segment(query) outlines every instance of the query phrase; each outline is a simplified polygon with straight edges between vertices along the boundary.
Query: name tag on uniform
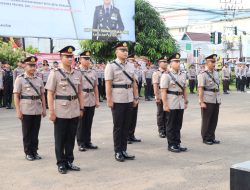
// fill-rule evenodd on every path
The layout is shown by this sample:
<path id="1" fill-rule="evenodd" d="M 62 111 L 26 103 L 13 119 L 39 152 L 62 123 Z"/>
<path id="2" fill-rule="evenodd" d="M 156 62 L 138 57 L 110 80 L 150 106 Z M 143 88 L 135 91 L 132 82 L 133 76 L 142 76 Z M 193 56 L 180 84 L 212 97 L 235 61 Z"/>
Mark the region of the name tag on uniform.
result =
<path id="1" fill-rule="evenodd" d="M 117 20 L 117 14 L 113 13 L 111 16 L 111 20 Z"/>

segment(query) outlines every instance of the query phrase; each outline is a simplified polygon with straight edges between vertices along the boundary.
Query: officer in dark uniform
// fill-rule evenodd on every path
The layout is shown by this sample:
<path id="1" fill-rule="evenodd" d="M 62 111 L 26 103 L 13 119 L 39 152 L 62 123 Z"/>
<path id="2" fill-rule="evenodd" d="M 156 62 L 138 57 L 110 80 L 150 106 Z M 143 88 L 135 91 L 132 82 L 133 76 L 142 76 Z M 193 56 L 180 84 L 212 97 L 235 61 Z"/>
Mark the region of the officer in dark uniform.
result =
<path id="1" fill-rule="evenodd" d="M 94 15 L 93 25 L 92 40 L 102 40 L 117 41 L 118 39 L 119 31 L 123 31 L 124 30 L 124 26 L 121 17 L 119 9 L 118 9 L 111 4 L 111 0 L 104 0 L 104 4 L 96 7 Z"/>
<path id="2" fill-rule="evenodd" d="M 115 158 L 117 161 L 122 162 L 126 160 L 132 160 L 136 157 L 127 153 L 127 141 L 129 129 L 131 122 L 131 115 L 133 111 L 133 107 L 137 106 L 139 100 L 137 86 L 135 79 L 134 72 L 134 68 L 131 64 L 126 61 L 128 54 L 128 48 L 127 43 L 123 43 L 119 42 L 115 47 L 115 53 L 117 58 L 112 62 L 108 64 L 105 70 L 106 91 L 107 99 L 107 105 L 112 109 L 113 123 L 114 124 L 113 131 Z"/>
<path id="3" fill-rule="evenodd" d="M 54 122 L 55 151 L 57 160 L 58 172 L 62 174 L 66 174 L 67 170 L 80 171 L 80 168 L 74 165 L 73 166 L 74 157 L 73 153 L 77 128 L 79 117 L 83 116 L 84 107 L 82 89 L 82 76 L 80 71 L 71 68 L 73 61 L 73 52 L 76 49 L 72 46 L 68 46 L 59 51 L 61 60 L 62 67 L 53 69 L 50 73 L 48 80 L 46 84 L 46 88 L 48 92 L 49 119 Z"/>
<path id="4" fill-rule="evenodd" d="M 4 71 L 2 68 L 2 62 L 0 62 L 0 108 L 4 107 L 3 106 L 3 92 L 4 86 L 3 85 Z"/>
<path id="5" fill-rule="evenodd" d="M 4 104 L 6 107 L 6 109 L 13 109 L 12 105 L 12 101 L 13 85 L 13 73 L 11 69 L 9 64 L 7 62 L 5 65 L 5 72 L 3 80 L 4 84 Z"/>
<path id="6" fill-rule="evenodd" d="M 22 124 L 23 139 L 24 151 L 26 155 L 26 159 L 29 161 L 37 160 L 42 159 L 37 152 L 38 148 L 38 141 L 39 143 L 38 137 L 40 128 L 41 120 L 41 116 L 46 117 L 45 97 L 44 92 L 44 87 L 42 79 L 38 77 L 34 74 L 36 70 L 35 68 L 36 66 L 37 58 L 33 56 L 30 57 L 26 58 L 24 62 L 27 64 L 25 68 L 25 73 L 18 76 L 15 81 L 14 90 L 14 97 L 17 115 L 17 117 L 21 120 Z"/>

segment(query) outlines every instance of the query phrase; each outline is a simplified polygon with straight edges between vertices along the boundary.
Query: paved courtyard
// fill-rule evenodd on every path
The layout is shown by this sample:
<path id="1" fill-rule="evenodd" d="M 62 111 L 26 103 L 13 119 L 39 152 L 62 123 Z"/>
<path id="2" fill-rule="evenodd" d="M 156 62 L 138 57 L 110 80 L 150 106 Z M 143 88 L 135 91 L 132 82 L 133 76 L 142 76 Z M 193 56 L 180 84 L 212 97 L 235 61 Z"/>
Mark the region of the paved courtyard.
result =
<path id="1" fill-rule="evenodd" d="M 77 148 L 75 148 L 75 164 L 81 167 L 81 172 L 70 172 L 66 175 L 60 175 L 57 171 L 54 150 L 53 126 L 46 116 L 42 121 L 40 136 L 40 147 L 39 154 L 44 158 L 40 161 L 27 162 L 24 158 L 21 128 L 20 121 L 15 118 L 15 110 L 10 110 L 0 109 L 0 190 L 77 190 L 81 189 L 88 190 L 125 190 L 212 190 L 229 190 L 229 179 L 230 166 L 237 163 L 250 160 L 250 93 L 233 93 L 226 96 L 222 96 L 223 101 L 221 107 L 218 127 L 217 132 L 217 138 L 223 142 L 219 145 L 207 146 L 202 143 L 200 135 L 200 125 L 201 121 L 197 95 L 189 95 L 190 104 L 184 115 L 184 120 L 182 132 L 182 138 L 183 144 L 189 148 L 189 152 L 178 154 L 168 152 L 166 146 L 166 139 L 161 139 L 158 137 L 156 124 L 156 107 L 154 102 L 147 102 L 141 101 L 140 104 L 136 136 L 143 139 L 142 143 L 133 144 L 128 146 L 128 152 L 136 155 L 136 160 L 119 163 L 114 160 L 113 152 L 112 129 L 112 122 L 111 113 L 104 103 L 96 112 L 94 120 L 92 135 L 93 142 L 100 147 L 97 151 L 78 152 Z"/>

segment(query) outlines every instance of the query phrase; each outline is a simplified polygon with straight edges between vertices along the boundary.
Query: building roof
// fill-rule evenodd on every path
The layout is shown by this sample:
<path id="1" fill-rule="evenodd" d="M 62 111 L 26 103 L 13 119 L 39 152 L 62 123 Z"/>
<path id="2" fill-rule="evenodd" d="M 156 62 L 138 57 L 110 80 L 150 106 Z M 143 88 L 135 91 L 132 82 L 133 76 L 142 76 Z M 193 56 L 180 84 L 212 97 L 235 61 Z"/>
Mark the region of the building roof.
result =
<path id="1" fill-rule="evenodd" d="M 197 33 L 191 32 L 187 32 L 183 35 L 182 40 L 198 41 L 208 41 L 209 43 L 210 39 L 210 35 L 206 33 Z"/>

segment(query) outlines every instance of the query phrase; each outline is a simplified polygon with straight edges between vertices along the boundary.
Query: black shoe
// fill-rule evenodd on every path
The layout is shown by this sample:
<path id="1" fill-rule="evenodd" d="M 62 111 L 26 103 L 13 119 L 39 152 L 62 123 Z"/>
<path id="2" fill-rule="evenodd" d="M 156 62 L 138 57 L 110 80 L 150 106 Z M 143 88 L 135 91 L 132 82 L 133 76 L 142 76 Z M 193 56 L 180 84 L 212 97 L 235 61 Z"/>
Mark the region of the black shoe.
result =
<path id="1" fill-rule="evenodd" d="M 160 138 L 166 138 L 166 134 L 164 132 L 160 132 L 159 135 Z"/>
<path id="2" fill-rule="evenodd" d="M 98 149 L 98 146 L 95 145 L 91 143 L 86 143 L 84 147 L 84 148 L 89 149 Z"/>
<path id="3" fill-rule="evenodd" d="M 66 169 L 73 171 L 80 171 L 80 167 L 76 167 L 78 166 L 73 165 L 73 163 L 68 162 L 66 166 Z"/>
<path id="4" fill-rule="evenodd" d="M 62 166 L 58 166 L 58 172 L 61 174 L 66 174 L 67 172 L 67 170 L 65 166 L 61 165 Z"/>
<path id="5" fill-rule="evenodd" d="M 128 139 L 127 144 L 133 144 L 132 140 L 131 142 L 130 140 L 131 139 Z"/>
<path id="6" fill-rule="evenodd" d="M 26 160 L 30 161 L 34 161 L 35 159 L 33 155 L 31 155 L 27 154 L 25 158 L 26 158 Z"/>
<path id="7" fill-rule="evenodd" d="M 180 146 L 182 145 L 178 145 L 179 148 L 181 152 L 186 152 L 187 150 L 187 148 L 185 147 Z"/>
<path id="8" fill-rule="evenodd" d="M 136 137 L 131 137 L 130 136 L 129 141 L 136 142 L 141 142 L 141 139 L 137 139 Z"/>
<path id="9" fill-rule="evenodd" d="M 135 158 L 135 156 L 134 155 L 130 155 L 125 151 L 123 151 L 122 154 L 126 161 L 127 160 L 134 160 Z"/>
<path id="10" fill-rule="evenodd" d="M 220 144 L 220 141 L 218 140 L 212 140 L 213 144 Z"/>
<path id="11" fill-rule="evenodd" d="M 85 147 L 86 146 L 80 145 L 78 149 L 80 152 L 84 152 L 87 151 Z"/>
<path id="12" fill-rule="evenodd" d="M 214 144 L 212 140 L 203 140 L 203 143 L 209 145 L 213 145 Z"/>
<path id="13" fill-rule="evenodd" d="M 168 150 L 175 153 L 179 153 L 180 152 L 180 148 L 176 145 L 170 145 L 172 146 L 168 146 Z"/>
<path id="14" fill-rule="evenodd" d="M 116 161 L 123 162 L 125 161 L 125 159 L 122 153 L 120 152 L 116 153 L 115 152 L 115 157 Z"/>
<path id="15" fill-rule="evenodd" d="M 37 153 L 34 154 L 34 159 L 37 160 L 39 160 L 43 158 Z"/>

